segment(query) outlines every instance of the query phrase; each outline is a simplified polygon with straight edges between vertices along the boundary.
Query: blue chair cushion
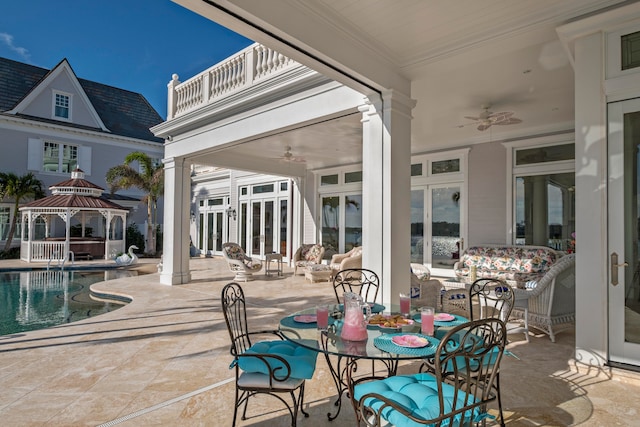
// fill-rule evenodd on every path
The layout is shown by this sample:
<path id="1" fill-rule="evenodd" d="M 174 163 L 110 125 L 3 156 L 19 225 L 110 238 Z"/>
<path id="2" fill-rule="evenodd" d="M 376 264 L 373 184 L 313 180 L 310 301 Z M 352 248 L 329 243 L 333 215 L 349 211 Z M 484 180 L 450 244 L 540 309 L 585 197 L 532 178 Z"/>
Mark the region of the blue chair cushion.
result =
<path id="1" fill-rule="evenodd" d="M 420 373 L 406 376 L 394 376 L 381 380 L 366 382 L 357 385 L 354 390 L 354 396 L 357 402 L 363 396 L 369 393 L 377 393 L 394 402 L 408 411 L 416 418 L 427 420 L 437 418 L 440 414 L 438 394 L 438 385 L 434 376 L 428 373 Z M 418 423 L 406 417 L 392 407 L 386 407 L 381 412 L 381 417 L 396 427 L 416 427 L 433 426 L 433 424 Z M 442 387 L 443 391 L 444 413 L 451 411 L 455 388 L 443 382 Z M 378 399 L 370 398 L 365 400 L 364 405 L 377 411 L 384 404 Z M 476 419 L 480 412 L 477 408 L 464 413 L 466 423 L 470 424 L 470 420 Z M 458 408 L 464 406 L 465 393 L 458 393 Z M 454 426 L 462 425 L 462 414 L 455 415 Z M 449 420 L 444 420 L 441 425 L 450 426 Z"/>
<path id="2" fill-rule="evenodd" d="M 291 377 L 299 379 L 311 379 L 315 370 L 318 352 L 305 348 L 288 341 L 277 340 L 275 341 L 264 341 L 256 343 L 243 354 L 267 354 L 278 355 L 287 361 L 291 368 Z M 256 357 L 241 357 L 238 362 L 239 368 L 246 372 L 257 372 L 269 375 L 269 370 L 264 361 Z M 284 368 L 284 364 L 273 358 L 268 358 L 267 361 L 273 369 Z M 286 369 L 278 369 L 275 373 L 276 376 L 285 374 Z"/>

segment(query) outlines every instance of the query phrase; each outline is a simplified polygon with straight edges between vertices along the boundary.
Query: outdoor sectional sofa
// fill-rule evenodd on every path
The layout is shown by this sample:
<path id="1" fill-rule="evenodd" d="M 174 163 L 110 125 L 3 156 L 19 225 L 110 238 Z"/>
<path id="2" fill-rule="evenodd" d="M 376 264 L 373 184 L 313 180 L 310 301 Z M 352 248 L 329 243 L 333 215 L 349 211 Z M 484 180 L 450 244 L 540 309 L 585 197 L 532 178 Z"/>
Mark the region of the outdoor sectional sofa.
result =
<path id="1" fill-rule="evenodd" d="M 476 266 L 476 278 L 495 278 L 523 283 L 528 281 L 541 279 L 545 274 L 564 254 L 548 247 L 516 245 L 483 245 L 468 247 L 460 256 L 459 261 L 454 264 L 454 272 L 458 278 L 465 279 L 471 276 L 472 267 Z"/>

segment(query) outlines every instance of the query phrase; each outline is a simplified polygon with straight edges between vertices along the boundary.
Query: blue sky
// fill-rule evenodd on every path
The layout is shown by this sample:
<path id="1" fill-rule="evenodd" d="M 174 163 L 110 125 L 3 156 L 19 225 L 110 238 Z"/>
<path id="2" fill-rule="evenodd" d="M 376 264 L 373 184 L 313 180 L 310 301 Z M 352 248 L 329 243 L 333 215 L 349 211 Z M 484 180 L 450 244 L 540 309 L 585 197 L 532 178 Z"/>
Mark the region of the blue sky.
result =
<path id="1" fill-rule="evenodd" d="M 78 77 L 140 93 L 145 96 L 162 117 L 166 119 L 167 84 L 175 72 L 184 81 L 252 43 L 253 42 L 232 32 L 169 0 L 22 0 L 3 2 L 0 18 L 0 56 L 48 69 L 52 68 L 66 57 Z"/>

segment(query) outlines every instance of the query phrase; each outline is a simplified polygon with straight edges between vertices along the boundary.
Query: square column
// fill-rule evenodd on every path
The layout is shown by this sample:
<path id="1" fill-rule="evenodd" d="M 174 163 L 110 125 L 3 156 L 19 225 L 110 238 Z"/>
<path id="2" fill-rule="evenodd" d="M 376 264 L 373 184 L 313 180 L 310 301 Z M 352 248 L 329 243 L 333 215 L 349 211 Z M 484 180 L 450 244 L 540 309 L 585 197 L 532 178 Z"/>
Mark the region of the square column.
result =
<path id="1" fill-rule="evenodd" d="M 164 223 L 162 271 L 160 275 L 160 283 L 168 285 L 182 284 L 190 282 L 189 255 L 189 233 L 191 185 L 190 172 L 190 166 L 183 157 L 164 159 L 164 178 L 165 182 L 164 195 Z"/>
<path id="2" fill-rule="evenodd" d="M 415 104 L 413 100 L 400 93 L 391 90 L 383 92 L 381 99 L 375 101 L 371 96 L 369 104 L 361 106 L 363 131 L 363 267 L 371 269 L 379 275 L 382 285 L 381 297 L 383 301 L 399 304 L 399 292 L 410 292 L 410 211 L 411 189 L 410 175 L 411 153 L 411 111 Z"/>

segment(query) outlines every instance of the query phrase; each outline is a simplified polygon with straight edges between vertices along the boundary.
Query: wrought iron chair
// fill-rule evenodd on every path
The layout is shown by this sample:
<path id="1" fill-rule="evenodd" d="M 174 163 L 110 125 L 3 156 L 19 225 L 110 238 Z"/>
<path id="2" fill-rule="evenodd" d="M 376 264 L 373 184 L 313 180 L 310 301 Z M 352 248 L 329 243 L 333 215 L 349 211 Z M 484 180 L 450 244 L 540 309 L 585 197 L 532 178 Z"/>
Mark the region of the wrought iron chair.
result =
<path id="1" fill-rule="evenodd" d="M 379 278 L 376 273 L 371 270 L 360 268 L 340 270 L 334 277 L 333 282 L 333 288 L 338 304 L 343 303 L 342 299 L 345 292 L 352 292 L 359 295 L 367 302 L 375 302 L 379 289 Z"/>
<path id="2" fill-rule="evenodd" d="M 435 371 L 394 377 L 357 384 L 354 390 L 354 397 L 357 402 L 360 418 L 369 426 L 381 426 L 382 420 L 399 427 L 420 425 L 437 426 L 449 426 L 486 425 L 486 419 L 491 417 L 487 412 L 487 405 L 497 399 L 495 383 L 506 344 L 507 330 L 504 322 L 496 317 L 472 321 L 452 328 L 439 343 L 432 361 Z"/>
<path id="3" fill-rule="evenodd" d="M 317 352 L 301 347 L 283 339 L 277 330 L 248 331 L 245 297 L 241 286 L 232 282 L 223 287 L 221 298 L 224 316 L 231 340 L 230 352 L 234 359 L 230 367 L 235 369 L 235 404 L 232 427 L 236 424 L 238 408 L 244 404 L 242 419 L 246 419 L 248 399 L 257 394 L 267 394 L 275 397 L 285 404 L 292 418 L 291 426 L 296 426 L 298 411 L 302 412 L 306 418 L 310 415 L 303 410 L 304 398 L 305 380 L 312 378 L 315 371 Z M 279 339 L 272 341 L 263 341 L 252 343 L 251 336 L 273 334 Z M 280 394 L 288 393 L 292 400 L 292 407 Z"/>
<path id="4" fill-rule="evenodd" d="M 253 273 L 259 272 L 262 268 L 262 261 L 259 259 L 247 256 L 242 247 L 236 243 L 228 242 L 223 244 L 222 251 L 224 257 L 228 264 L 229 268 L 235 275 L 233 280 L 246 282 L 252 280 L 253 280 Z"/>
<path id="5" fill-rule="evenodd" d="M 471 286 L 469 293 L 469 307 L 471 320 L 490 318 L 498 318 L 507 324 L 515 304 L 515 294 L 512 288 L 505 282 L 499 279 L 494 279 L 482 278 L 475 281 Z M 500 369 L 496 369 L 496 377 L 494 385 L 496 389 L 501 425 L 505 426 L 501 400 L 499 370 Z"/>
<path id="6" fill-rule="evenodd" d="M 472 320 L 495 318 L 507 323 L 515 304 L 515 294 L 512 288 L 504 281 L 494 278 L 480 278 L 473 283 L 465 294 L 462 289 L 456 289 L 445 292 L 443 306 L 456 314 L 467 315 Z M 493 385 L 496 389 L 501 425 L 504 426 L 504 422 L 500 390 L 499 369 L 497 369 L 495 381 Z M 435 368 L 430 361 L 426 361 L 419 369 L 433 372 Z M 444 334 L 448 330 L 444 329 L 438 332 Z"/>
<path id="7" fill-rule="evenodd" d="M 492 318 L 496 317 L 507 323 L 515 304 L 515 294 L 512 288 L 505 282 L 499 279 L 491 278 L 482 278 L 475 281 L 471 286 L 469 290 L 469 301 L 468 306 L 470 313 L 470 319 L 473 320 L 484 318 Z"/>

